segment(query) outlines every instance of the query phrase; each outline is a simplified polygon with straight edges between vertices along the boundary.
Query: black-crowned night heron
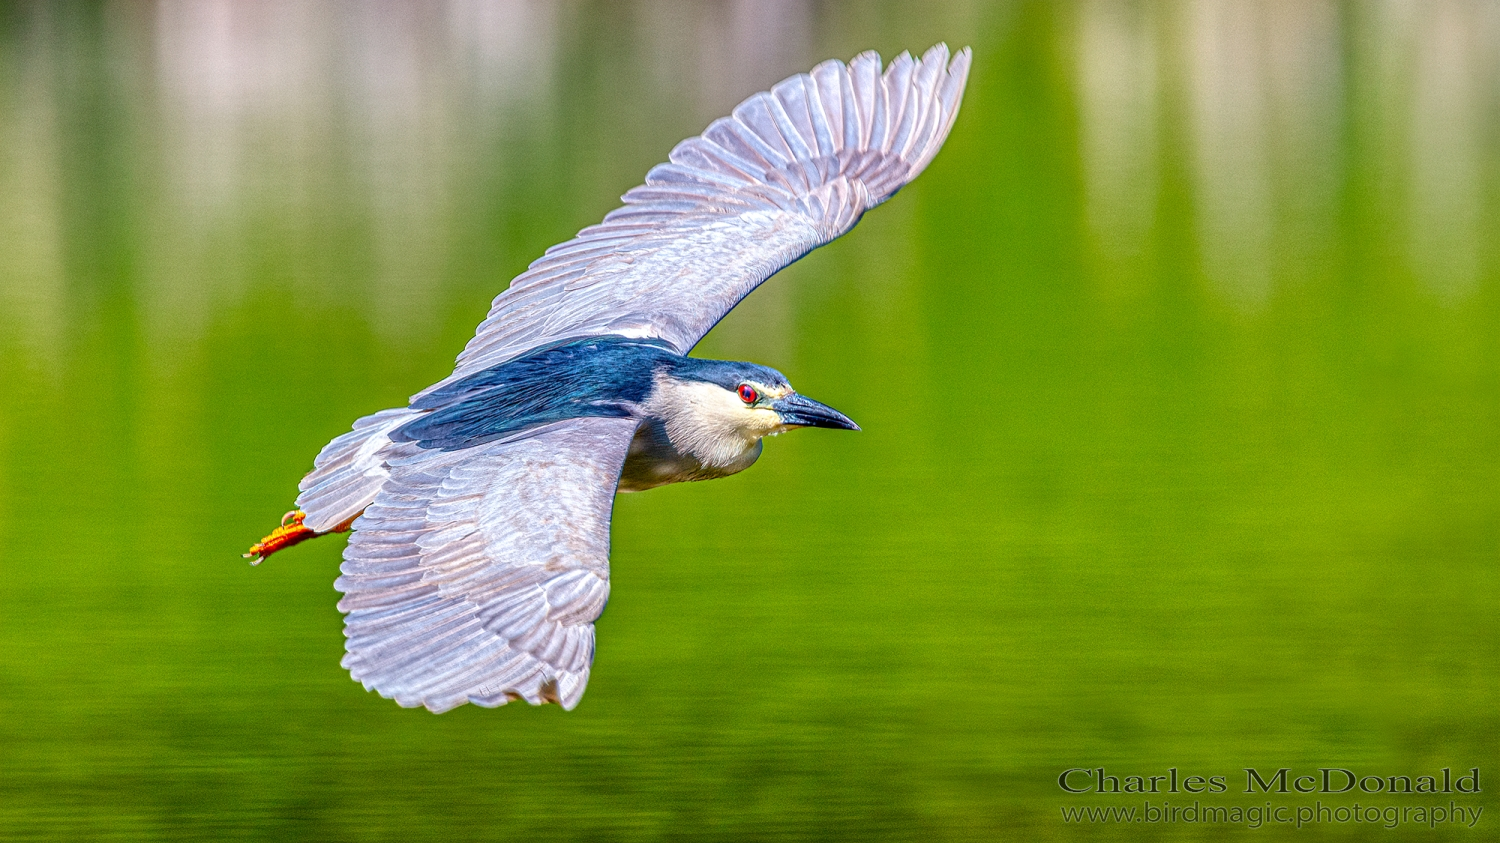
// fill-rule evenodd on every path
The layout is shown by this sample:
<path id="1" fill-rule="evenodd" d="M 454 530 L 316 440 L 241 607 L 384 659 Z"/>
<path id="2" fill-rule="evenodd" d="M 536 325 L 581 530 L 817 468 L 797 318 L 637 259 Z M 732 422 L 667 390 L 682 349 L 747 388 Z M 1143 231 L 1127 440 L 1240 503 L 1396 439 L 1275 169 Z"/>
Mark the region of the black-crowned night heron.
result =
<path id="1" fill-rule="evenodd" d="M 699 136 L 680 143 L 604 221 L 549 251 L 499 295 L 449 377 L 399 407 L 365 417 L 323 449 L 283 525 L 245 554 L 256 560 L 304 539 L 353 528 L 338 580 L 347 641 L 343 664 L 357 681 L 402 705 L 444 711 L 466 702 L 493 707 L 514 699 L 574 707 L 584 692 L 594 654 L 594 623 L 607 601 L 610 520 L 614 493 L 734 474 L 756 462 L 764 437 L 797 427 L 859 428 L 841 413 L 796 393 L 783 375 L 764 366 L 686 357 L 695 344 L 746 295 L 780 269 L 851 229 L 865 211 L 887 199 L 924 169 L 940 148 L 957 114 L 971 59 L 967 48 L 952 58 L 941 43 L 917 61 L 902 53 L 882 72 L 879 55 L 865 52 L 846 65 L 832 60 L 750 98 Z"/>

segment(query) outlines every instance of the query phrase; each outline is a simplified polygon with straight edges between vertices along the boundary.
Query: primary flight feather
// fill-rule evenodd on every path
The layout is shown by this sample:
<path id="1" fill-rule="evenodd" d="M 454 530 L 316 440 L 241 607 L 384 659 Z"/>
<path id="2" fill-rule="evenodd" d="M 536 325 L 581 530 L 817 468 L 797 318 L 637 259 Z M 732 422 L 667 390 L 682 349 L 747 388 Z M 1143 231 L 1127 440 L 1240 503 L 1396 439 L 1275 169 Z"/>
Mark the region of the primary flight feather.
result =
<path id="1" fill-rule="evenodd" d="M 493 707 L 514 699 L 574 707 L 583 694 L 593 660 L 595 621 L 608 598 L 609 527 L 614 494 L 737 473 L 757 460 L 763 437 L 796 427 L 859 428 L 841 413 L 796 393 L 778 371 L 754 364 L 688 358 L 687 353 L 737 303 L 776 271 L 851 229 L 860 217 L 919 174 L 940 149 L 956 117 L 971 61 L 967 48 L 953 57 L 941 43 L 916 60 L 903 52 L 883 70 L 877 53 L 824 63 L 750 98 L 699 136 L 682 142 L 599 224 L 552 248 L 498 296 L 449 377 L 414 396 L 408 406 L 366 416 L 321 451 L 283 525 L 245 554 L 255 560 L 310 537 L 353 529 L 338 580 L 347 641 L 344 665 L 356 680 L 401 704 L 444 711 L 467 702 Z"/>

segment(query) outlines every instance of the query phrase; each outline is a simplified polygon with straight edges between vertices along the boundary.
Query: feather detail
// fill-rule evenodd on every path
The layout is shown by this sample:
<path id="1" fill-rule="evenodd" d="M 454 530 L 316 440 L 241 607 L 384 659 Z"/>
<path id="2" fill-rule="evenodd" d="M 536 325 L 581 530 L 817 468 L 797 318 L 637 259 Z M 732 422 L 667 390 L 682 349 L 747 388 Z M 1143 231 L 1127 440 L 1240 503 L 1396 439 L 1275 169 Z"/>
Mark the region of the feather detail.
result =
<path id="1" fill-rule="evenodd" d="M 390 478 L 356 523 L 336 587 L 345 594 L 338 607 L 346 613 L 347 654 L 343 662 L 356 680 L 405 706 L 423 706 L 439 712 L 466 702 L 497 706 L 512 698 L 576 706 L 586 685 L 593 648 L 593 624 L 607 600 L 609 523 L 616 482 L 636 424 L 634 419 L 584 418 L 553 423 L 528 436 L 455 452 L 423 450 L 412 444 L 391 446 L 387 461 Z"/>
<path id="2" fill-rule="evenodd" d="M 601 223 L 550 249 L 494 300 L 490 312 L 460 356 L 454 374 L 415 398 L 559 338 L 621 332 L 631 326 L 684 354 L 753 288 L 810 250 L 848 232 L 866 210 L 886 200 L 928 166 L 946 138 L 957 115 L 970 64 L 967 48 L 950 59 L 947 47 L 939 43 L 917 60 L 903 52 L 882 73 L 878 54 L 865 52 L 847 64 L 831 60 L 751 97 L 696 137 L 683 141 Z"/>

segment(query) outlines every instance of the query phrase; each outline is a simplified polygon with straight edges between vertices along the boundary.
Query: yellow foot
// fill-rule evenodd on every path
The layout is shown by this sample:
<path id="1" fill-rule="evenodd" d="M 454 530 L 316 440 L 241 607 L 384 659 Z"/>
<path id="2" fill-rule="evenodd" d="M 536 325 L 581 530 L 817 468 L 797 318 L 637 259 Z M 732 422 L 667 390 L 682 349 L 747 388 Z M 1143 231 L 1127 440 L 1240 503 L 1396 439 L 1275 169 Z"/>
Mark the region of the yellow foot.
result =
<path id="1" fill-rule="evenodd" d="M 243 556 L 251 561 L 251 565 L 257 565 L 265 558 L 278 551 L 320 534 L 302 525 L 306 515 L 298 509 L 284 514 L 280 526 L 249 549 Z"/>

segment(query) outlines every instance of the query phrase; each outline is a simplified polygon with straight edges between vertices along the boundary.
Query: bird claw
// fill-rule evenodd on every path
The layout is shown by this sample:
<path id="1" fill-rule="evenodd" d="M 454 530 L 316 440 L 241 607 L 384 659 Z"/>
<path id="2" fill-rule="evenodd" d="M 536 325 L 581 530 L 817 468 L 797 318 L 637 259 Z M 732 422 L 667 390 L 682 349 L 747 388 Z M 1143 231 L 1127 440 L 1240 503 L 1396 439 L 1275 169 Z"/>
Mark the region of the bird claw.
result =
<path id="1" fill-rule="evenodd" d="M 273 553 L 318 535 L 315 531 L 302 525 L 306 515 L 301 510 L 291 510 L 284 515 L 279 526 L 269 534 L 253 545 L 243 557 L 249 559 L 251 565 L 257 565 Z"/>

